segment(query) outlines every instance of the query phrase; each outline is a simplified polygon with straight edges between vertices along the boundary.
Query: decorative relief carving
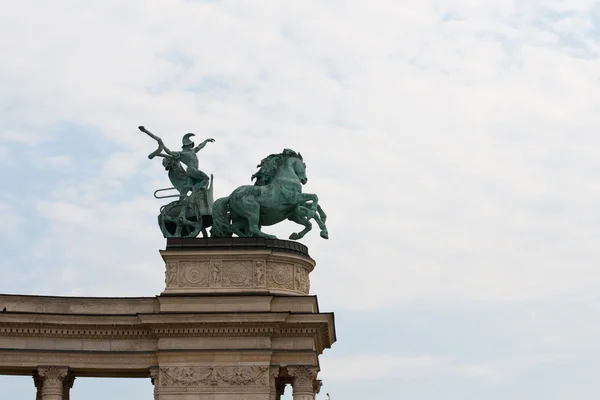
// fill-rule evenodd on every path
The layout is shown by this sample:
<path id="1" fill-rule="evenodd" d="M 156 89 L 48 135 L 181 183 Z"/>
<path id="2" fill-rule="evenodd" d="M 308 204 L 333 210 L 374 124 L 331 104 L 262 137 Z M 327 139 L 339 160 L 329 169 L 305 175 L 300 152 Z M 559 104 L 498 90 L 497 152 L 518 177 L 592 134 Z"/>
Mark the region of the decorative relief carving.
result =
<path id="1" fill-rule="evenodd" d="M 294 394 L 305 394 L 307 393 L 314 394 L 314 382 L 316 379 L 318 372 L 317 368 L 313 366 L 291 366 L 287 368 L 289 374 L 292 378 L 292 385 Z"/>
<path id="2" fill-rule="evenodd" d="M 209 273 L 210 261 L 185 261 L 179 263 L 180 275 L 180 282 L 185 282 L 185 287 L 208 287 L 209 277 Z"/>
<path id="3" fill-rule="evenodd" d="M 260 385 L 265 386 L 269 384 L 268 367 L 262 366 L 226 366 L 222 367 L 168 367 L 160 368 L 160 384 L 167 387 L 178 386 L 221 386 Z"/>
<path id="4" fill-rule="evenodd" d="M 213 265 L 211 272 L 211 281 L 210 286 L 213 287 L 220 287 L 221 285 L 221 263 L 219 262 L 214 262 Z"/>
<path id="5" fill-rule="evenodd" d="M 270 287 L 287 289 L 292 290 L 294 289 L 294 282 L 293 278 L 294 272 L 294 267 L 292 264 L 282 263 L 269 263 L 267 267 L 268 273 L 268 286 Z"/>
<path id="6" fill-rule="evenodd" d="M 222 263 L 222 287 L 252 287 L 253 270 L 252 272 L 253 261 L 247 260 L 242 261 L 226 261 Z"/>
<path id="7" fill-rule="evenodd" d="M 261 261 L 257 261 L 255 264 L 255 277 L 254 281 L 256 286 L 262 287 L 266 287 L 265 280 L 265 270 L 264 263 Z"/>
<path id="8" fill-rule="evenodd" d="M 300 266 L 295 266 L 295 289 L 305 294 L 309 294 L 309 286 L 308 271 L 304 268 Z"/>
<path id="9" fill-rule="evenodd" d="M 166 287 L 169 287 L 178 286 L 177 274 L 178 264 L 176 261 L 170 261 L 166 263 L 166 278 L 165 276 L 166 283 Z"/>
<path id="10" fill-rule="evenodd" d="M 308 294 L 310 290 L 309 271 L 311 266 L 301 263 L 287 262 L 283 259 L 275 258 L 273 262 L 262 259 L 208 259 L 192 261 L 188 259 L 178 260 L 169 259 L 166 264 L 166 289 L 190 289 L 194 288 L 201 289 L 213 289 L 217 288 L 232 289 L 279 289 L 304 295 Z"/>

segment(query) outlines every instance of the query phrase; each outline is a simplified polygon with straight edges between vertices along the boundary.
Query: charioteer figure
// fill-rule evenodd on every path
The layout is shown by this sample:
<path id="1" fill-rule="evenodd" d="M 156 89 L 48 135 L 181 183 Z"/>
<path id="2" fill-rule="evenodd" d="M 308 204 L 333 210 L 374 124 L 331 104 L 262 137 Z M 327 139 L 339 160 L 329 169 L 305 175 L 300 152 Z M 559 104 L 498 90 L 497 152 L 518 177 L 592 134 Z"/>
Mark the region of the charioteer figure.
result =
<path id="1" fill-rule="evenodd" d="M 216 141 L 211 138 L 205 140 L 196 146 L 191 138 L 194 134 L 189 132 L 182 137 L 182 151 L 173 151 L 166 147 L 162 139 L 149 131 L 144 126 L 138 126 L 140 130 L 158 142 L 158 148 L 148 156 L 149 160 L 155 157 L 163 157 L 163 163 L 173 187 L 155 191 L 155 197 L 160 199 L 174 197 L 180 198 L 162 207 L 158 218 L 160 227 L 165 237 L 195 237 L 201 230 L 206 237 L 206 228 L 212 224 L 212 178 L 200 170 L 197 153 L 205 147 L 207 143 Z M 175 189 L 179 194 L 158 196 L 158 193 L 169 191 Z"/>

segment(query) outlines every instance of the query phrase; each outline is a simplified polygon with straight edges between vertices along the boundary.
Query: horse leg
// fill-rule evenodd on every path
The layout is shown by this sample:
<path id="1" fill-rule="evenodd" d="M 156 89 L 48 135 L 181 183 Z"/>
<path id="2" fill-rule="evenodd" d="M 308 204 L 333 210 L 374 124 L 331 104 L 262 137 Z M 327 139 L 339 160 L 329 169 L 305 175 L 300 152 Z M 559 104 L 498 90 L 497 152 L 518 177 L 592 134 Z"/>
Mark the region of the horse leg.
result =
<path id="1" fill-rule="evenodd" d="M 317 210 L 316 212 L 309 208 L 305 205 L 301 206 L 298 206 L 297 211 L 297 215 L 306 216 L 307 220 L 314 219 L 317 223 L 321 229 L 320 236 L 325 239 L 328 239 L 328 231 L 325 222 L 327 216 L 319 205 L 317 205 Z"/>
<path id="2" fill-rule="evenodd" d="M 323 223 L 325 223 L 327 218 L 327 216 L 325 212 L 323 210 L 319 204 L 317 207 L 317 211 Z"/>
<path id="3" fill-rule="evenodd" d="M 249 235 L 243 231 L 246 231 L 242 225 L 244 224 L 240 221 L 236 220 L 231 224 L 231 228 L 232 232 L 236 234 L 239 237 L 245 237 L 249 236 Z"/>
<path id="4" fill-rule="evenodd" d="M 310 209 L 312 212 L 312 214 L 316 213 L 318 210 L 318 197 L 316 194 L 306 193 L 300 193 L 299 195 L 299 199 L 301 203 L 311 202 Z M 309 218 L 312 218 L 312 215 L 310 215 L 309 214 Z"/>
<path id="5" fill-rule="evenodd" d="M 304 226 L 305 228 L 301 232 L 297 233 L 296 232 L 292 233 L 289 237 L 289 239 L 293 240 L 297 240 L 302 238 L 303 237 L 312 229 L 312 225 L 308 218 L 301 216 L 297 214 L 294 214 L 287 219 L 291 221 Z"/>
<path id="6" fill-rule="evenodd" d="M 317 214 L 315 214 L 313 218 L 317 223 L 321 229 L 320 236 L 326 239 L 328 239 L 328 232 L 325 223 L 327 216 L 323 210 L 322 209 L 320 205 L 318 205 L 317 210 Z"/>
<path id="7" fill-rule="evenodd" d="M 321 228 L 320 236 L 325 239 L 328 239 L 328 232 L 327 228 L 325 224 L 322 220 L 319 215 L 314 215 L 313 219 L 316 221 L 319 226 L 320 230 Z"/>
<path id="8" fill-rule="evenodd" d="M 261 231 L 259 226 L 260 206 L 257 202 L 250 204 L 246 204 L 246 210 L 244 210 L 248 221 L 248 237 L 261 237 L 269 239 L 276 239 L 276 236 L 267 234 Z"/>

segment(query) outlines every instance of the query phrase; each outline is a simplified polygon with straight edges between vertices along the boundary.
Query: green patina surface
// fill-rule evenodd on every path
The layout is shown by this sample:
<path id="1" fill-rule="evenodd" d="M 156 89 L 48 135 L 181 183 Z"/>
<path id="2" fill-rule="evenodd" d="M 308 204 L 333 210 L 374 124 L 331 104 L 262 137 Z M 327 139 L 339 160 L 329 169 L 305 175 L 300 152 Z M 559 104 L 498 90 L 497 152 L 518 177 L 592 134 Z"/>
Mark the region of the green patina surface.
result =
<path id="1" fill-rule="evenodd" d="M 296 240 L 301 238 L 312 229 L 311 219 L 315 219 L 321 230 L 321 235 L 324 239 L 329 237 L 325 223 L 326 215 L 318 203 L 318 195 L 309 193 L 302 193 L 302 186 L 307 183 L 306 166 L 301 155 L 290 149 L 284 149 L 282 153 L 269 155 L 258 164 L 259 171 L 252 176 L 252 180 L 256 179 L 255 185 L 243 185 L 236 189 L 227 197 L 217 199 L 213 206 L 213 227 L 211 231 L 211 237 L 227 237 L 235 234 L 240 237 L 256 237 L 275 238 L 275 236 L 267 234 L 261 231 L 261 226 L 268 226 L 276 224 L 286 219 L 304 226 L 304 230 L 290 234 L 290 239 Z"/>
<path id="2" fill-rule="evenodd" d="M 150 159 L 161 156 L 173 188 L 160 189 L 155 192 L 155 198 L 177 197 L 178 199 L 162 207 L 157 220 L 164 237 L 195 237 L 201 232 L 207 237 L 206 228 L 212 225 L 211 237 L 229 237 L 234 234 L 240 237 L 254 237 L 277 238 L 261 231 L 261 227 L 274 225 L 285 220 L 289 220 L 303 226 L 304 230 L 290 234 L 290 239 L 295 240 L 302 238 L 312 229 L 311 219 L 319 225 L 321 237 L 328 239 L 328 232 L 325 224 L 327 216 L 319 204 L 319 200 L 316 194 L 302 192 L 303 185 L 307 183 L 306 167 L 301 154 L 286 148 L 280 153 L 272 154 L 263 159 L 258 166 L 259 170 L 250 178 L 255 181 L 254 185 L 246 185 L 238 187 L 229 196 L 217 199 L 213 205 L 212 186 L 212 179 L 206 174 L 198 169 L 199 165 L 196 153 L 215 139 L 206 139 L 196 147 L 190 138 L 194 134 L 188 133 L 182 137 L 182 151 L 172 151 L 165 146 L 161 138 L 141 126 L 138 128 L 158 142 L 158 148 L 149 155 Z M 157 193 L 171 190 L 178 191 L 175 195 L 158 196 Z"/>

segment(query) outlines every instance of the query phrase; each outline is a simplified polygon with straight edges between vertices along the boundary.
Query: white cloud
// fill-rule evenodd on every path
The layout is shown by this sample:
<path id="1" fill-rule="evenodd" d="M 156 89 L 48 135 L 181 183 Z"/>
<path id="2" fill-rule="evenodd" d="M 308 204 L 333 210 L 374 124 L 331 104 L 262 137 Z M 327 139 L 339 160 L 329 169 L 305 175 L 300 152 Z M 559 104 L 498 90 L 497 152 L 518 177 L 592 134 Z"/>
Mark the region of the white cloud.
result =
<path id="1" fill-rule="evenodd" d="M 325 380 L 341 380 L 346 381 L 388 379 L 392 379 L 396 382 L 403 380 L 424 379 L 446 377 L 459 377 L 489 380 L 495 382 L 499 382 L 505 380 L 505 374 L 501 367 L 491 364 L 464 364 L 447 357 L 429 356 L 414 356 L 408 357 L 384 355 L 363 355 L 335 358 L 324 357 L 321 363 L 322 371 L 320 375 Z"/>

